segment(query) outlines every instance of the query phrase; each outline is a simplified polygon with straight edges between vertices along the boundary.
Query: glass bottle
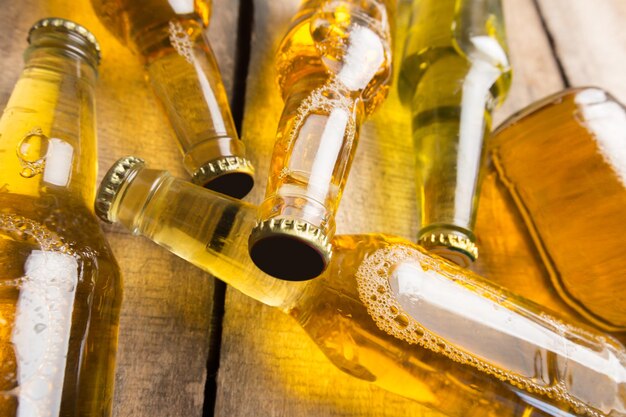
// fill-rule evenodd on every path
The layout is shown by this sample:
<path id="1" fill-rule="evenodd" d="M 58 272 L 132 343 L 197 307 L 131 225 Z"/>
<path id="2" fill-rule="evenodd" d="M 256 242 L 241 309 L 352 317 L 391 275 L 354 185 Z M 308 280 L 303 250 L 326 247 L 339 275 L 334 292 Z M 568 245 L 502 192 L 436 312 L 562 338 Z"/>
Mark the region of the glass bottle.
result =
<path id="1" fill-rule="evenodd" d="M 97 163 L 94 105 L 94 90 L 99 60 L 99 47 L 93 35 L 80 25 L 63 19 L 42 19 L 31 28 L 28 47 L 24 53 L 25 66 L 0 120 L 0 283 L 0 417 L 110 416 L 113 395 L 114 367 L 122 286 L 118 267 L 105 240 L 93 212 Z"/>
<path id="2" fill-rule="evenodd" d="M 407 35 L 398 88 L 402 101 L 411 108 L 413 137 L 416 155 L 416 174 L 418 193 L 421 199 L 421 227 L 418 238 L 421 245 L 463 266 L 468 265 L 478 257 L 473 230 L 475 221 L 479 181 L 479 169 L 483 155 L 484 142 L 491 130 L 491 116 L 493 108 L 504 100 L 510 84 L 510 69 L 500 0 L 414 0 L 411 25 Z"/>
<path id="3" fill-rule="evenodd" d="M 355 151 L 361 124 L 386 98 L 391 75 L 390 21 L 394 6 L 394 0 L 309 0 L 303 2 L 278 50 L 276 64 L 279 84 L 285 104 L 277 131 L 265 199 L 261 207 L 258 226 L 253 230 L 249 243 L 251 258 L 262 270 L 276 277 L 289 280 L 306 280 L 319 275 L 325 268 L 331 255 L 329 241 L 335 230 L 334 219 Z"/>
<path id="4" fill-rule="evenodd" d="M 354 235 L 336 236 L 333 241 L 333 257 L 326 271 L 317 279 L 300 282 L 278 280 L 264 273 L 253 264 L 246 249 L 246 239 L 256 222 L 259 208 L 171 177 L 167 172 L 147 168 L 140 159 L 129 157 L 119 161 L 107 174 L 98 193 L 96 211 L 103 220 L 121 224 L 136 234 L 145 236 L 253 298 L 281 310 L 295 319 L 336 366 L 351 375 L 366 380 L 454 417 L 481 416 L 616 416 L 626 414 L 626 352 L 620 344 L 594 330 L 561 320 L 541 311 L 539 307 L 492 284 L 471 272 L 427 252 L 419 246 L 399 238 L 382 235 Z"/>
<path id="5" fill-rule="evenodd" d="M 245 146 L 239 138 L 231 115 L 230 108 L 219 70 L 205 32 L 210 20 L 211 0 L 92 0 L 92 4 L 97 15 L 107 28 L 125 44 L 129 45 L 143 58 L 152 87 L 163 106 L 174 129 L 183 155 L 183 163 L 193 182 L 213 190 L 242 199 L 252 189 L 254 172 L 251 163 L 245 156 Z"/>
<path id="6" fill-rule="evenodd" d="M 622 244 L 626 231 L 624 209 L 626 202 L 626 108 L 599 88 L 579 88 L 568 90 L 543 99 L 514 115 L 500 126 L 490 141 L 484 185 L 481 194 L 478 227 L 485 256 L 475 267 L 485 275 L 505 286 L 570 315 L 577 314 L 607 331 L 622 332 L 621 338 L 626 340 L 626 283 L 623 278 L 626 262 Z"/>

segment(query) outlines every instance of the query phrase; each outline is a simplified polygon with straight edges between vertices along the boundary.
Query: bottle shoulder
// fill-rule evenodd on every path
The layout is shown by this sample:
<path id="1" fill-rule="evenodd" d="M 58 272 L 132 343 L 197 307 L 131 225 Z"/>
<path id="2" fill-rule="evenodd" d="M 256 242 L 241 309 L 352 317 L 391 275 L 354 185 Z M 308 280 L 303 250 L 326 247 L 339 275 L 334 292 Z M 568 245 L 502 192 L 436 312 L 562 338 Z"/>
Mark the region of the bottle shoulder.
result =
<path id="1" fill-rule="evenodd" d="M 97 220 L 91 210 L 83 203 L 82 199 L 63 193 L 42 193 L 38 196 L 29 196 L 6 192 L 0 192 L 0 233 L 6 238 L 28 241 L 44 250 L 61 252 L 86 258 L 110 259 L 114 263 L 109 246 L 106 242 Z"/>

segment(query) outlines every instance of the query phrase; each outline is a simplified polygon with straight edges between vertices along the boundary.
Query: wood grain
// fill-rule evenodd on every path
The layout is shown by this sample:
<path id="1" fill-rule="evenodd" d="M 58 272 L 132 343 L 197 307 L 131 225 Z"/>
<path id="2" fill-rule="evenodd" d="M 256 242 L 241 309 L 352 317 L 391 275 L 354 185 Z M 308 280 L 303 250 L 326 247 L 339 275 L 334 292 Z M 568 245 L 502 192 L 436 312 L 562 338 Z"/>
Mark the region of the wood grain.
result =
<path id="1" fill-rule="evenodd" d="M 118 228 L 107 227 L 107 236 L 122 270 L 125 293 L 121 316 L 114 415 L 139 417 L 202 416 L 207 357 L 211 355 L 210 342 L 214 326 L 211 317 L 213 306 L 214 283 L 210 277 L 148 241 L 134 237 Z M 172 129 L 145 80 L 144 72 L 139 60 L 113 38 L 97 20 L 88 1 L 52 0 L 27 0 L 12 2 L 3 0 L 0 15 L 0 101 L 4 106 L 22 69 L 22 52 L 27 45 L 26 36 L 29 27 L 40 18 L 54 16 L 72 19 L 88 27 L 100 41 L 103 53 L 96 99 L 98 120 L 100 175 L 104 174 L 111 164 L 121 156 L 132 154 L 144 157 L 152 166 L 167 168 L 180 177 L 185 177 Z M 214 2 L 213 23 L 209 35 L 228 88 L 232 87 L 233 63 L 236 36 L 238 1 L 223 0 Z"/>
<path id="2" fill-rule="evenodd" d="M 622 102 L 626 104 L 626 83 L 623 78 L 626 73 L 626 30 L 624 30 L 626 19 L 626 3 L 622 0 L 606 0 L 593 2 L 582 0 L 537 0 L 547 27 L 553 38 L 556 54 L 560 61 L 566 76 L 572 86 L 594 85 L 606 89 Z"/>
<path id="3" fill-rule="evenodd" d="M 508 42 L 510 49 L 511 64 L 513 69 L 513 81 L 507 99 L 501 108 L 497 109 L 494 115 L 494 126 L 496 126 L 509 116 L 522 108 L 543 97 L 561 90 L 564 86 L 557 64 L 546 33 L 542 26 L 541 18 L 533 0 L 504 0 L 503 5 Z"/>
<path id="4" fill-rule="evenodd" d="M 281 313 L 247 298 L 230 288 L 227 292 L 223 331 L 216 411 L 217 417 L 280 416 L 435 416 L 439 414 L 408 400 L 343 374 L 329 362 L 295 322 Z M 359 146 L 337 219 L 338 233 L 382 232 L 414 239 L 417 233 L 418 219 L 414 180 L 414 161 L 408 114 L 400 105 L 394 89 L 385 104 L 374 117 L 363 126 Z M 280 1 L 255 0 L 254 27 L 251 47 L 252 51 L 248 75 L 243 133 L 249 152 L 257 167 L 257 186 L 249 199 L 257 203 L 262 201 L 276 129 L 282 106 L 273 68 L 274 53 L 298 5 L 298 0 Z M 532 0 L 505 0 L 511 55 L 516 72 L 509 100 L 497 116 L 498 121 L 536 99 L 560 89 L 563 85 L 539 17 Z M 405 0 L 399 6 L 399 30 L 407 22 L 407 4 Z M 400 52 L 403 42 L 400 35 L 396 40 L 396 51 Z"/>

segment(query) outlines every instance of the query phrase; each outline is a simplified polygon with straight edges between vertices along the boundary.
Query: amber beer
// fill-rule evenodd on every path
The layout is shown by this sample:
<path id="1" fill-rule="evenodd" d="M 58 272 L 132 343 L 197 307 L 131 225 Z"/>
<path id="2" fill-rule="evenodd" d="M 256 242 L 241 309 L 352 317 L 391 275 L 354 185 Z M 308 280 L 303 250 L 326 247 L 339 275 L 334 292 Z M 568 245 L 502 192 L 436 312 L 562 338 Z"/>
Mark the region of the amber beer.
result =
<path id="1" fill-rule="evenodd" d="M 477 270 L 497 282 L 550 308 L 571 316 L 580 316 L 606 331 L 617 332 L 622 340 L 626 340 L 626 282 L 623 278 L 626 262 L 622 246 L 626 230 L 624 210 L 626 206 L 626 108 L 612 96 L 599 88 L 578 88 L 564 91 L 541 100 L 524 109 L 503 123 L 491 138 L 477 224 L 485 257 L 475 266 Z"/>

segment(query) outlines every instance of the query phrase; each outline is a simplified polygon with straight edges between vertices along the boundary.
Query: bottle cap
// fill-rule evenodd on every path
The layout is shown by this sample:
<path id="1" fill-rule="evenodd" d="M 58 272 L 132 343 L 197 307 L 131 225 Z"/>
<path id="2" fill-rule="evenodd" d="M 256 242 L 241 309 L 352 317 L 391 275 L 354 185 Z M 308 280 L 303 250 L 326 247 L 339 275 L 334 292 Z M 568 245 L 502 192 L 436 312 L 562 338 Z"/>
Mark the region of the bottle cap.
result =
<path id="1" fill-rule="evenodd" d="M 135 168 L 146 164 L 143 159 L 132 156 L 128 156 L 118 160 L 109 170 L 103 179 L 98 189 L 94 206 L 95 211 L 98 217 L 105 222 L 112 223 L 114 220 L 110 218 L 110 211 L 113 203 L 117 195 L 120 191 L 123 183 L 127 180 L 131 172 L 135 172 Z"/>
<path id="2" fill-rule="evenodd" d="M 240 199 L 246 196 L 250 191 L 254 184 L 254 169 L 251 163 L 248 159 L 237 156 L 226 156 L 206 163 L 194 171 L 192 175 L 192 182 L 208 189 Z"/>
<path id="3" fill-rule="evenodd" d="M 322 229 L 302 220 L 286 218 L 274 218 L 258 223 L 249 237 L 249 248 L 251 258 L 258 267 L 268 274 L 280 279 L 292 281 L 303 281 L 317 277 L 325 270 L 330 260 L 332 253 L 331 245 Z"/>
<path id="4" fill-rule="evenodd" d="M 423 234 L 419 238 L 419 244 L 430 251 L 455 263 L 463 267 L 467 267 L 478 258 L 478 249 L 472 239 L 459 233 L 449 232 L 440 232 L 434 231 Z"/>
<path id="5" fill-rule="evenodd" d="M 77 35 L 78 37 L 92 49 L 95 54 L 97 62 L 95 63 L 99 64 L 101 59 L 101 51 L 100 46 L 95 36 L 87 29 L 85 27 L 67 19 L 50 17 L 42 19 L 35 23 L 30 29 L 28 35 L 28 42 L 31 43 L 32 35 L 37 31 L 44 29 L 60 30 Z"/>

